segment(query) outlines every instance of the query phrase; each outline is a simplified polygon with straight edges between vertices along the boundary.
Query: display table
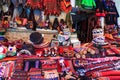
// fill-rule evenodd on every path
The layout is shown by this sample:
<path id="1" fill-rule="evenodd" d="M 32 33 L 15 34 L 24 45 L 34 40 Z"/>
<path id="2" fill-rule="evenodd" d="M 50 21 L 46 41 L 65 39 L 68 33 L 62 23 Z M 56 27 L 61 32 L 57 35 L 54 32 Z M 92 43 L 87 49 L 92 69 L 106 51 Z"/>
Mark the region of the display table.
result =
<path id="1" fill-rule="evenodd" d="M 22 39 L 26 42 L 29 41 L 29 35 L 33 32 L 35 31 L 24 29 L 25 28 L 21 29 L 22 28 L 18 29 L 7 29 L 7 33 L 6 31 L 5 37 L 10 41 L 14 41 L 17 40 Z M 45 41 L 49 41 L 50 42 L 54 34 L 58 34 L 58 31 L 54 30 L 49 30 L 41 29 L 37 29 L 36 31 L 41 33 L 44 34 L 44 39 Z"/>

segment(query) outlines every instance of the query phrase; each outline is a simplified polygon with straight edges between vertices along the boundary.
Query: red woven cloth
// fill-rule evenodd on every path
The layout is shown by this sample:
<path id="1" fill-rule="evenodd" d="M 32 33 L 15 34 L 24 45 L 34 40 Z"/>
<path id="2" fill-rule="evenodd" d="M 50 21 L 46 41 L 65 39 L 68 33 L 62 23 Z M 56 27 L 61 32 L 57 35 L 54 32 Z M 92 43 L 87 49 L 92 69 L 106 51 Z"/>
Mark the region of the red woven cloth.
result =
<path id="1" fill-rule="evenodd" d="M 99 72 L 93 72 L 92 75 L 93 78 L 99 77 L 110 76 L 120 76 L 120 70 L 110 70 L 112 71 Z"/>
<path id="2" fill-rule="evenodd" d="M 28 5 L 34 9 L 35 8 L 43 9 L 43 0 L 27 0 L 27 5 Z"/>
<path id="3" fill-rule="evenodd" d="M 45 15 L 59 15 L 61 11 L 60 10 L 60 5 L 59 0 L 44 0 L 44 4 L 45 10 L 44 9 Z"/>
<path id="4" fill-rule="evenodd" d="M 105 77 L 100 77 L 96 79 L 98 80 L 120 80 L 120 76 L 109 76 Z"/>
<path id="5" fill-rule="evenodd" d="M 72 8 L 70 0 L 61 0 L 60 4 L 61 2 L 61 10 L 67 13 L 71 11 L 72 9 Z"/>

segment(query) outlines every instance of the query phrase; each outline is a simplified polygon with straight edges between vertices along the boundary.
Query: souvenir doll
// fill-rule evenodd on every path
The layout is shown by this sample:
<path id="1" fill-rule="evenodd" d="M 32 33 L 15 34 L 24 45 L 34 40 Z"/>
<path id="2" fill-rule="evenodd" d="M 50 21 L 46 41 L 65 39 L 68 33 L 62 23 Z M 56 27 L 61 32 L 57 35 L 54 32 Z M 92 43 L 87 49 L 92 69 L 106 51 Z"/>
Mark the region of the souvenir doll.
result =
<path id="1" fill-rule="evenodd" d="M 17 52 L 16 53 L 17 50 L 15 45 L 11 46 L 13 45 L 9 45 L 8 48 L 7 52 L 7 56 L 15 56 Z"/>
<path id="2" fill-rule="evenodd" d="M 4 59 L 2 58 L 6 57 L 7 49 L 5 46 L 1 45 L 0 46 L 0 59 Z"/>
<path id="3" fill-rule="evenodd" d="M 52 29 L 51 24 L 49 17 L 50 16 L 46 16 L 45 24 L 43 28 L 48 29 Z"/>
<path id="4" fill-rule="evenodd" d="M 61 71 L 62 71 L 61 75 L 62 77 L 63 75 L 65 80 L 70 80 L 68 79 L 72 80 L 70 79 L 75 80 L 76 80 L 76 78 L 73 74 L 72 69 L 71 71 L 70 65 L 68 61 L 63 59 L 62 57 L 59 61 L 59 63 L 61 67 Z M 60 69 L 60 68 L 59 67 L 59 69 Z M 59 71 L 59 70 L 58 69 L 58 71 Z"/>
<path id="5" fill-rule="evenodd" d="M 60 31 L 59 23 L 58 18 L 55 18 L 53 24 L 52 28 L 53 30 L 57 30 Z"/>
<path id="6" fill-rule="evenodd" d="M 61 19 L 59 24 L 60 26 L 60 31 L 62 31 L 67 28 L 68 28 L 67 23 L 63 20 L 65 19 Z"/>
<path id="7" fill-rule="evenodd" d="M 55 48 L 51 48 L 50 52 L 51 50 L 51 57 L 53 57 L 57 56 Z"/>
<path id="8" fill-rule="evenodd" d="M 8 28 L 9 26 L 9 24 L 8 17 L 4 16 L 2 20 L 2 27 L 4 28 Z"/>
<path id="9" fill-rule="evenodd" d="M 44 49 L 43 53 L 45 57 L 48 57 L 50 54 L 50 50 L 48 48 L 44 48 Z"/>

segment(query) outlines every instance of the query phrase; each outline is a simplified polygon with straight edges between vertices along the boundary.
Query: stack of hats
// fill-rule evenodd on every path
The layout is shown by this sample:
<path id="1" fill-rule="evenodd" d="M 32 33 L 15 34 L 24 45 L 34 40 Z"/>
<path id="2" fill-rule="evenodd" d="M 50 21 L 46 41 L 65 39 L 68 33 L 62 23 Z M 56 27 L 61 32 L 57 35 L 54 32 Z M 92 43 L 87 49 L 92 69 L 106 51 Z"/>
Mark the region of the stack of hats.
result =
<path id="1" fill-rule="evenodd" d="M 99 29 L 93 29 L 92 34 L 93 32 L 92 36 L 93 34 L 93 38 L 92 42 L 96 44 L 104 44 L 105 43 L 104 30 L 101 28 L 97 28 Z"/>

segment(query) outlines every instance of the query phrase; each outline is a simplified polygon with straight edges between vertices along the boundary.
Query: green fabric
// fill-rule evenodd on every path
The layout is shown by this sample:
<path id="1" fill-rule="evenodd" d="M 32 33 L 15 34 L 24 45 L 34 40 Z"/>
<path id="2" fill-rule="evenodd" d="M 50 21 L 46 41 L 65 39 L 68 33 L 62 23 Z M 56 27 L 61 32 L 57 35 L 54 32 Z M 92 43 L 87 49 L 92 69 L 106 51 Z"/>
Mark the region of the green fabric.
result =
<path id="1" fill-rule="evenodd" d="M 81 4 L 82 0 L 76 0 L 75 5 L 77 6 L 81 6 Z"/>
<path id="2" fill-rule="evenodd" d="M 92 9 L 96 7 L 95 1 L 93 0 L 82 0 L 82 3 L 81 3 L 84 8 L 87 9 Z"/>

